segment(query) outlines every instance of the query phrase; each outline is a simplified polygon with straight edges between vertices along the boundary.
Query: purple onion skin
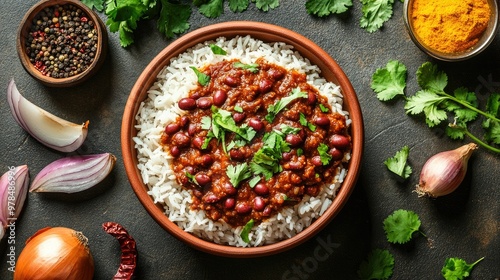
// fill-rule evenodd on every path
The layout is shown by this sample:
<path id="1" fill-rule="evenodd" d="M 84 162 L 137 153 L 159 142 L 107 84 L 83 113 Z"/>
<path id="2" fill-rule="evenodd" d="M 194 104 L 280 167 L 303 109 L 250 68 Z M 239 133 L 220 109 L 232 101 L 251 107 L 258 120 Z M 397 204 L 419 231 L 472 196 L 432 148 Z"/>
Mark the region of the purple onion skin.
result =
<path id="1" fill-rule="evenodd" d="M 454 150 L 446 151 L 436 154 L 427 160 L 422 169 L 420 175 L 419 183 L 416 187 L 416 192 L 421 196 L 427 196 L 435 198 L 450 194 L 456 190 L 463 180 L 466 174 L 468 166 L 468 162 L 474 150 L 477 149 L 477 145 L 471 142 L 470 144 L 464 145 Z"/>
<path id="2" fill-rule="evenodd" d="M 27 164 L 21 166 L 13 167 L 9 167 L 9 171 L 5 172 L 0 178 L 0 222 L 4 228 L 8 225 L 10 220 L 14 220 L 18 218 L 23 208 L 27 193 L 29 182 L 29 172 Z M 1 239 L 4 236 L 0 236 Z"/>

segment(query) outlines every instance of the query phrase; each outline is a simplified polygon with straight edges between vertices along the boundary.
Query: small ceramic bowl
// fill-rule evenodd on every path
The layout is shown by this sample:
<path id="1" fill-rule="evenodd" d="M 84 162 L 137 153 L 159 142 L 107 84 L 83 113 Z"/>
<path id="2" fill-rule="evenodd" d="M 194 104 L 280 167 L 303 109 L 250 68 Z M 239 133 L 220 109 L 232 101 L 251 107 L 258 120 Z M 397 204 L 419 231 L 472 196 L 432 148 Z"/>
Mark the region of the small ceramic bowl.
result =
<path id="1" fill-rule="evenodd" d="M 33 77 L 45 85 L 53 87 L 68 87 L 77 85 L 85 81 L 96 73 L 102 65 L 106 56 L 108 44 L 108 37 L 106 28 L 99 16 L 81 2 L 77 0 L 42 0 L 33 6 L 24 16 L 18 29 L 17 38 L 17 50 L 20 61 L 27 72 Z M 30 60 L 30 56 L 27 52 L 27 48 L 31 43 L 27 41 L 28 36 L 35 21 L 43 10 L 47 8 L 52 8 L 56 5 L 63 6 L 69 4 L 79 9 L 84 13 L 88 20 L 92 20 L 97 34 L 97 44 L 93 62 L 81 73 L 67 77 L 52 77 L 45 75 L 35 67 L 35 66 Z"/>
<path id="2" fill-rule="evenodd" d="M 462 61 L 468 59 L 477 55 L 486 49 L 494 39 L 496 35 L 498 26 L 498 19 L 499 17 L 497 0 L 487 0 L 490 7 L 490 13 L 491 13 L 487 28 L 482 35 L 477 43 L 472 47 L 462 52 L 452 53 L 443 53 L 428 46 L 415 34 L 412 19 L 412 7 L 415 0 L 405 0 L 404 2 L 403 15 L 406 28 L 413 42 L 424 52 L 434 58 L 444 61 L 452 62 L 455 61 Z"/>
<path id="3" fill-rule="evenodd" d="M 152 217 L 165 229 L 171 234 L 191 246 L 205 252 L 228 257 L 254 257 L 275 254 L 289 249 L 302 243 L 312 237 L 327 225 L 339 212 L 348 199 L 355 185 L 360 169 L 363 146 L 364 131 L 361 111 L 356 94 L 349 80 L 339 66 L 327 53 L 314 43 L 301 35 L 284 28 L 273 25 L 258 22 L 239 21 L 221 23 L 201 28 L 185 35 L 170 44 L 154 58 L 141 74 L 131 91 L 125 108 L 122 122 L 121 139 L 123 159 L 127 175 L 134 191 L 140 201 Z M 152 197 L 147 193 L 148 188 L 144 183 L 138 167 L 137 151 L 133 139 L 137 134 L 135 117 L 140 107 L 141 102 L 145 100 L 149 89 L 156 80 L 159 72 L 169 63 L 170 59 L 176 56 L 197 44 L 222 37 L 233 38 L 238 36 L 244 36 L 248 35 L 268 43 L 275 42 L 283 42 L 293 46 L 303 56 L 321 68 L 321 72 L 324 78 L 340 86 L 344 97 L 344 105 L 349 114 L 352 121 L 350 132 L 352 139 L 352 156 L 349 163 L 347 175 L 332 204 L 325 213 L 300 233 L 291 238 L 269 245 L 258 247 L 235 247 L 216 244 L 199 238 L 182 230 L 165 215 L 163 207 L 154 203 Z"/>

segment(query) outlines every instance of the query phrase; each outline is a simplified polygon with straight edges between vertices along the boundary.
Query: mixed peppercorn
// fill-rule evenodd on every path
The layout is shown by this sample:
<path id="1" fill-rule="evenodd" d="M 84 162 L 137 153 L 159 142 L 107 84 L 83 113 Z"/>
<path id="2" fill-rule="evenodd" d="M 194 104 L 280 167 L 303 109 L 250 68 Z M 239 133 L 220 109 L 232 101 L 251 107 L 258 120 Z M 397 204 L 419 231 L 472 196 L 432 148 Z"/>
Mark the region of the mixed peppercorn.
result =
<path id="1" fill-rule="evenodd" d="M 25 42 L 25 47 L 31 63 L 45 76 L 56 78 L 68 78 L 79 74 L 85 71 L 93 62 L 97 50 L 98 36 L 95 24 L 84 11 L 70 4 L 65 5 L 55 5 L 44 9 L 35 17 Z"/>

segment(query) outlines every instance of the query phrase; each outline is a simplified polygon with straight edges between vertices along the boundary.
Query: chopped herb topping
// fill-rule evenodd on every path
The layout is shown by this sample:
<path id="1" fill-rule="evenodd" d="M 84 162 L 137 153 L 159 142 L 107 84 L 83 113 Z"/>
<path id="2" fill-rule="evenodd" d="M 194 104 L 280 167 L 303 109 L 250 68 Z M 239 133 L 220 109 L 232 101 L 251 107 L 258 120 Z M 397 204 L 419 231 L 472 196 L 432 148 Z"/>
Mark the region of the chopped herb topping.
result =
<path id="1" fill-rule="evenodd" d="M 210 81 L 210 76 L 207 75 L 198 70 L 196 67 L 192 66 L 190 66 L 190 67 L 195 73 L 197 77 L 198 81 L 199 84 L 203 86 L 207 85 Z"/>
<path id="2" fill-rule="evenodd" d="M 250 242 L 249 237 L 249 233 L 252 228 L 254 224 L 254 220 L 252 219 L 247 222 L 247 223 L 243 228 L 240 234 L 240 236 L 245 243 L 249 243 Z"/>
<path id="3" fill-rule="evenodd" d="M 319 105 L 321 112 L 326 113 L 328 113 L 329 112 L 329 108 L 323 105 L 324 104 L 319 104 Z"/>
<path id="4" fill-rule="evenodd" d="M 232 185 L 236 188 L 237 188 L 241 181 L 250 178 L 251 174 L 250 169 L 246 162 L 245 163 L 239 164 L 235 166 L 231 165 L 230 164 L 227 168 L 226 173 L 229 178 Z"/>
<path id="5" fill-rule="evenodd" d="M 239 68 L 247 70 L 253 73 L 257 73 L 259 70 L 259 64 L 253 63 L 249 64 L 245 64 L 240 62 L 236 62 L 232 65 L 236 68 Z"/>
<path id="6" fill-rule="evenodd" d="M 303 126 L 305 126 L 309 128 L 310 130 L 314 132 L 316 130 L 316 126 L 307 121 L 307 120 L 304 114 L 302 113 L 300 113 L 299 119 L 299 123 Z"/>
<path id="7" fill-rule="evenodd" d="M 214 44 L 210 44 L 210 47 L 213 53 L 217 55 L 225 55 L 228 53 L 225 50 L 218 46 Z"/>
<path id="8" fill-rule="evenodd" d="M 328 165 L 332 157 L 328 152 L 329 148 L 326 144 L 322 143 L 318 146 L 318 148 L 317 149 L 319 153 L 321 161 L 323 165 Z"/>
<path id="9" fill-rule="evenodd" d="M 237 112 L 242 113 L 243 112 L 243 108 L 239 106 L 234 106 L 234 111 Z"/>
<path id="10" fill-rule="evenodd" d="M 298 98 L 306 98 L 308 97 L 307 93 L 302 91 L 298 86 L 297 88 L 293 89 L 290 95 L 281 99 L 274 104 L 269 106 L 267 110 L 269 112 L 268 113 L 265 118 L 269 123 L 272 123 L 277 114 L 282 110 L 290 103 L 294 100 Z"/>

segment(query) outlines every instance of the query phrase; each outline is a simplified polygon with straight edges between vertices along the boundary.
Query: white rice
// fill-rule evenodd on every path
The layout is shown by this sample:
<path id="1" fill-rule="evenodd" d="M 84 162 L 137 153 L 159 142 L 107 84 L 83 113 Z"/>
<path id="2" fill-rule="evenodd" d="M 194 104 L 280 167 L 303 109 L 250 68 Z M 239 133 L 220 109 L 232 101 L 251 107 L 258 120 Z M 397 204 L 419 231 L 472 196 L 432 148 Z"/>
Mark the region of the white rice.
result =
<path id="1" fill-rule="evenodd" d="M 197 45 L 176 57 L 158 74 L 156 83 L 149 89 L 147 98 L 141 105 L 136 117 L 138 133 L 134 140 L 138 155 L 138 168 L 140 169 L 143 181 L 150 188 L 148 193 L 156 203 L 162 204 L 169 219 L 185 231 L 206 240 L 221 244 L 240 247 L 259 246 L 290 238 L 303 230 L 324 213 L 330 205 L 347 172 L 343 166 L 338 167 L 338 174 L 334 183 L 324 187 L 316 197 L 305 196 L 301 202 L 293 206 L 283 208 L 278 214 L 253 227 L 249 235 L 250 243 L 245 243 L 240 236 L 243 227 L 234 228 L 223 221 L 214 221 L 206 217 L 204 210 L 191 210 L 192 194 L 176 182 L 174 173 L 169 166 L 172 157 L 163 150 L 160 139 L 166 124 L 173 121 L 184 112 L 177 107 L 177 101 L 188 95 L 189 91 L 197 87 L 197 78 L 190 66 L 201 68 L 205 65 L 231 59 L 238 59 L 245 63 L 253 63 L 259 58 L 263 57 L 269 62 L 283 67 L 289 70 L 294 69 L 307 75 L 308 83 L 316 87 L 329 101 L 333 110 L 345 116 L 349 126 L 348 112 L 343 110 L 342 104 L 343 100 L 339 86 L 327 81 L 320 76 L 320 69 L 304 58 L 289 45 L 278 43 L 268 44 L 248 36 L 227 40 L 223 38 Z M 227 55 L 214 55 L 209 46 L 214 43 L 227 51 Z M 351 154 L 346 154 L 343 160 L 344 164 L 348 162 Z"/>

